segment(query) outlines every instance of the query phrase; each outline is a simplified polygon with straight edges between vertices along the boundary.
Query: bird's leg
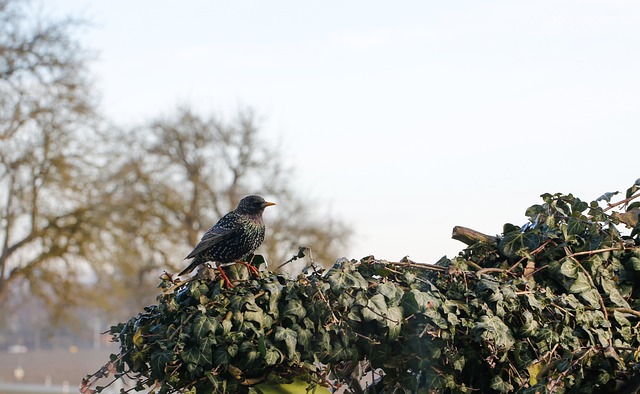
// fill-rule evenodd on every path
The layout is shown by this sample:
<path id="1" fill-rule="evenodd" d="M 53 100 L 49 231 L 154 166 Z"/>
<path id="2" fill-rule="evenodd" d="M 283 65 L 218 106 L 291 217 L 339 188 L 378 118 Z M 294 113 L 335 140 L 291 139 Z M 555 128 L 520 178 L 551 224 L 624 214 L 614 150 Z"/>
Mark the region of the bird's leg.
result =
<path id="1" fill-rule="evenodd" d="M 230 280 L 224 271 L 222 267 L 218 267 L 218 271 L 220 272 L 220 275 L 222 278 L 227 287 L 234 287 Z"/>
<path id="2" fill-rule="evenodd" d="M 249 263 L 251 262 L 247 262 L 239 260 L 237 262 L 245 266 L 246 266 L 250 276 L 252 273 L 257 277 L 259 277 L 259 273 L 258 269 L 254 266 Z"/>

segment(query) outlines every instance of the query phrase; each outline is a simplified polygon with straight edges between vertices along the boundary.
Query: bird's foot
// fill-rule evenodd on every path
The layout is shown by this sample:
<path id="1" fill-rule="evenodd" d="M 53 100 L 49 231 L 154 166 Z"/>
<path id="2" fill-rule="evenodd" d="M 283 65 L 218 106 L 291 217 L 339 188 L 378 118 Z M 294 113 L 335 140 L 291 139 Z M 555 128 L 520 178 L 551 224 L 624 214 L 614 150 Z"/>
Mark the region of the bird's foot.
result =
<path id="1" fill-rule="evenodd" d="M 220 272 L 220 276 L 221 276 L 225 284 L 228 288 L 234 287 L 230 280 L 224 271 L 222 267 L 218 267 L 218 271 Z"/>
<path id="2" fill-rule="evenodd" d="M 250 277 L 252 273 L 257 277 L 259 277 L 259 273 L 258 269 L 254 266 L 247 262 L 241 261 L 238 262 L 243 265 L 247 268 Z"/>

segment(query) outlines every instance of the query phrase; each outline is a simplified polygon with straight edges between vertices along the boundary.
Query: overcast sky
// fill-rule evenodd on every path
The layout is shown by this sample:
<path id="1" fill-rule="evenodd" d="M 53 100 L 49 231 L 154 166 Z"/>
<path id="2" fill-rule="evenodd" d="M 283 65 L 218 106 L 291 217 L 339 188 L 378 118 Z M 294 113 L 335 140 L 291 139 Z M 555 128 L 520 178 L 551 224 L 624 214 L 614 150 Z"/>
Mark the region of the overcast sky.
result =
<path id="1" fill-rule="evenodd" d="M 490 234 L 500 233 L 505 222 L 525 223 L 524 209 L 540 201 L 540 193 L 571 192 L 588 202 L 607 191 L 626 190 L 640 175 L 640 2 L 635 0 L 451 1 L 204 1 L 111 1 L 46 0 L 46 7 L 61 15 L 72 14 L 93 22 L 82 41 L 100 54 L 93 68 L 105 113 L 123 125 L 144 121 L 184 102 L 205 113 L 213 112 L 229 117 L 242 106 L 252 107 L 261 117 L 265 136 L 275 144 L 281 142 L 289 164 L 295 168 L 297 190 L 354 227 L 354 245 L 343 254 L 355 259 L 368 255 L 394 260 L 407 255 L 415 261 L 434 262 L 443 255 L 454 256 L 465 245 L 450 239 L 452 226 L 463 225 Z"/>

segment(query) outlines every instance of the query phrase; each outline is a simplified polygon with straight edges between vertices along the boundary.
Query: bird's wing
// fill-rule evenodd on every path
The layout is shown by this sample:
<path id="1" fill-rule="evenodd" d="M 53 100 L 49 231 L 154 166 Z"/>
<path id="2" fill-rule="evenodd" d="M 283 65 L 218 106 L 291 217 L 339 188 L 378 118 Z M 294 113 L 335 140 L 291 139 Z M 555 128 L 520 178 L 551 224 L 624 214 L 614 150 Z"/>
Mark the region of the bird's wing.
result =
<path id="1" fill-rule="evenodd" d="M 189 259 L 194 257 L 201 252 L 217 244 L 227 238 L 236 230 L 233 228 L 211 227 L 203 236 L 201 240 L 194 249 L 185 259 Z"/>

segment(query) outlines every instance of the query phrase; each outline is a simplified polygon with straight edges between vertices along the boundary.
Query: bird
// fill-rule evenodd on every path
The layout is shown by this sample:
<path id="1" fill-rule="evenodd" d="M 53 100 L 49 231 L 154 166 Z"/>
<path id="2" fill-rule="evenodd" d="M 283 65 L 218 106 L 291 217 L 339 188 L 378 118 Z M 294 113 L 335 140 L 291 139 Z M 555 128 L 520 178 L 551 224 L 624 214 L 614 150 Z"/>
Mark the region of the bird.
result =
<path id="1" fill-rule="evenodd" d="M 178 275 L 185 275 L 191 272 L 198 266 L 207 262 L 215 262 L 226 284 L 231 287 L 231 283 L 220 266 L 240 262 L 244 264 L 250 269 L 257 273 L 256 268 L 245 262 L 262 243 L 265 237 L 265 226 L 262 215 L 266 207 L 276 205 L 275 203 L 267 201 L 262 197 L 257 195 L 250 195 L 241 199 L 236 209 L 226 214 L 202 236 L 200 241 L 184 260 L 193 259 L 189 265 Z"/>

